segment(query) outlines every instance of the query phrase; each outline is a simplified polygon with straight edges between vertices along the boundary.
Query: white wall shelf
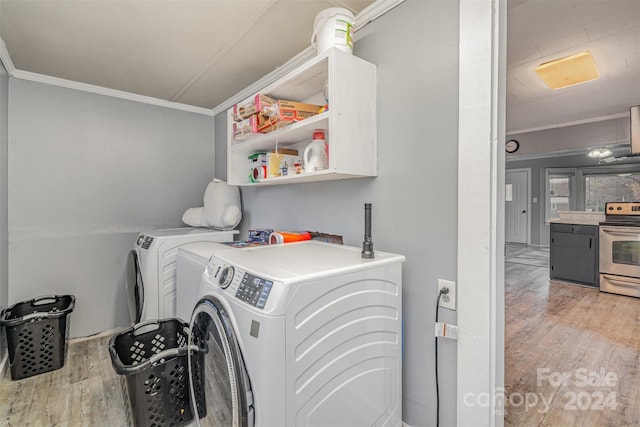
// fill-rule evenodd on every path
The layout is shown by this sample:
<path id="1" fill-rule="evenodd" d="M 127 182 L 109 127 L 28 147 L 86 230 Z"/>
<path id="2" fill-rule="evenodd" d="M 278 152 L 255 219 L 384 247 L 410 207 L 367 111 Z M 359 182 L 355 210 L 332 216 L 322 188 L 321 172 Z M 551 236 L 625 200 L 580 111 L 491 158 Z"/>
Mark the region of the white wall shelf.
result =
<path id="1" fill-rule="evenodd" d="M 246 141 L 233 141 L 233 108 L 227 111 L 228 182 L 234 185 L 271 185 L 377 176 L 376 91 L 376 66 L 341 50 L 333 48 L 311 59 L 260 91 L 272 98 L 311 103 L 321 105 L 325 104 L 324 86 L 327 81 L 329 111 L 317 115 L 266 134 L 260 134 Z M 299 150 L 301 158 L 305 147 L 310 143 L 314 129 L 324 129 L 329 149 L 329 168 L 324 170 L 272 178 L 253 183 L 249 179 L 250 169 L 249 156 L 257 152 L 271 151 L 277 148 L 290 148 Z"/>

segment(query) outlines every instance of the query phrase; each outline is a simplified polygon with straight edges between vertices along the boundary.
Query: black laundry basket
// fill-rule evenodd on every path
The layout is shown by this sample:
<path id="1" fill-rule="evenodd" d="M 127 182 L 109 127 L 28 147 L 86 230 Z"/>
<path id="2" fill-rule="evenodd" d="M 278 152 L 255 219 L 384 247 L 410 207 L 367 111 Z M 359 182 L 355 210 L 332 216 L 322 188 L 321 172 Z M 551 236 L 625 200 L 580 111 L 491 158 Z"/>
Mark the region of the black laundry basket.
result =
<path id="1" fill-rule="evenodd" d="M 72 295 L 46 295 L 12 305 L 2 311 L 0 323 L 5 329 L 11 376 L 12 380 L 18 380 L 58 369 L 64 365 L 69 329 L 69 323 L 68 316 L 73 310 L 76 298 Z"/>
<path id="2" fill-rule="evenodd" d="M 134 425 L 138 427 L 145 426 L 153 427 L 182 426 L 190 422 L 193 418 L 188 367 L 188 324 L 174 318 L 159 320 L 154 320 L 140 323 L 112 337 L 109 343 L 109 349 L 113 367 L 117 374 L 125 376 L 127 392 Z"/>

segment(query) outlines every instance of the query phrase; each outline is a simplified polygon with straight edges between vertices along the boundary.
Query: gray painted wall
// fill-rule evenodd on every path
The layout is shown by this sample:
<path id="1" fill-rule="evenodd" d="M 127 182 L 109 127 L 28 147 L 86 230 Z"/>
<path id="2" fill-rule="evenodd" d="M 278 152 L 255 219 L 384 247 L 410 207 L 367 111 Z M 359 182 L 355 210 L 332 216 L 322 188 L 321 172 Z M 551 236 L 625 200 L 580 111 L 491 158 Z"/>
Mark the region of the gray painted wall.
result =
<path id="1" fill-rule="evenodd" d="M 613 119 L 576 125 L 517 134 L 508 135 L 506 139 L 516 139 L 521 144 L 517 154 L 507 154 L 508 159 L 524 155 L 540 155 L 552 152 L 573 151 L 579 149 L 586 149 L 604 145 L 611 146 L 619 144 L 628 144 L 630 139 L 630 120 L 628 116 L 623 118 Z"/>
<path id="2" fill-rule="evenodd" d="M 226 180 L 227 178 L 227 148 L 226 143 L 221 143 L 226 141 L 227 135 L 226 118 L 226 114 L 222 114 L 218 114 L 215 118 L 215 135 L 214 140 L 217 141 L 215 149 L 215 177 L 219 179 Z"/>
<path id="3" fill-rule="evenodd" d="M 515 139 L 519 141 L 520 147 L 517 153 L 506 155 L 507 162 L 506 169 L 531 168 L 531 198 L 537 198 L 537 203 L 531 202 L 531 245 L 549 245 L 549 225 L 545 224 L 545 168 L 552 168 L 592 166 L 597 166 L 598 162 L 582 153 L 573 155 L 569 154 L 581 151 L 586 153 L 588 148 L 603 146 L 615 147 L 615 155 L 624 155 L 625 147 L 629 147 L 630 121 L 628 117 L 614 119 L 524 133 L 508 135 L 506 139 Z M 528 156 L 523 160 L 517 160 L 521 156 Z"/>
<path id="4" fill-rule="evenodd" d="M 524 160 L 519 161 L 511 160 L 507 162 L 506 167 L 507 171 L 512 169 L 527 168 L 531 168 L 531 198 L 537 198 L 538 202 L 531 204 L 531 244 L 547 246 L 550 244 L 550 227 L 545 222 L 546 198 L 545 169 L 549 168 L 598 167 L 598 161 L 584 154 L 574 155 L 558 156 Z M 624 162 L 616 163 L 616 165 L 626 163 Z"/>
<path id="5" fill-rule="evenodd" d="M 188 207 L 201 206 L 205 187 L 211 179 L 214 161 L 212 141 L 213 121 L 211 117 L 12 78 L 9 83 L 9 156 L 8 223 L 10 252 L 9 261 L 9 304 L 47 293 L 74 294 L 78 300 L 71 318 L 71 336 L 83 336 L 129 323 L 123 286 L 126 256 L 140 230 L 183 226 L 181 216 Z"/>
<path id="6" fill-rule="evenodd" d="M 438 277 L 456 281 L 457 229 L 457 183 L 458 47 L 459 30 L 457 2 L 427 2 L 409 0 L 362 29 L 353 52 L 378 66 L 378 177 L 351 180 L 242 189 L 244 214 L 240 232 L 245 239 L 247 228 L 264 227 L 288 230 L 316 230 L 343 235 L 346 244 L 360 246 L 363 239 L 363 203 L 373 202 L 373 237 L 375 249 L 403 254 L 407 257 L 403 270 L 404 337 L 403 420 L 413 427 L 435 425 L 434 342 L 433 329 Z M 441 426 L 456 425 L 456 347 L 454 342 L 441 341 L 440 353 L 441 403 Z M 226 116 L 221 114 L 216 117 L 216 159 L 224 158 L 226 151 Z M 441 318 L 450 322 L 456 321 L 455 311 L 441 310 Z M 217 163 L 216 177 L 227 178 Z"/>
<path id="7" fill-rule="evenodd" d="M 8 302 L 8 225 L 7 221 L 8 209 L 7 205 L 8 189 L 8 91 L 8 74 L 0 61 L 0 310 L 6 307 Z M 0 362 L 5 354 L 5 340 L 3 336 L 3 327 L 0 333 Z"/>

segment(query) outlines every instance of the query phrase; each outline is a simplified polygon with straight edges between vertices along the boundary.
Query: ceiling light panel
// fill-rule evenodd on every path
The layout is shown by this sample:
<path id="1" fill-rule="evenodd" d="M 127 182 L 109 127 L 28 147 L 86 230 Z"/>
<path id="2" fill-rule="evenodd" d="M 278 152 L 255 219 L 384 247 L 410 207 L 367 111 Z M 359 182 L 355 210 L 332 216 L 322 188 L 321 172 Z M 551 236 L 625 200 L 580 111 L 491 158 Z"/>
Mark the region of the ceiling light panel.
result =
<path id="1" fill-rule="evenodd" d="M 577 54 L 544 63 L 535 68 L 535 71 L 550 88 L 554 90 L 597 79 L 600 75 L 594 62 L 590 52 L 582 52 Z"/>

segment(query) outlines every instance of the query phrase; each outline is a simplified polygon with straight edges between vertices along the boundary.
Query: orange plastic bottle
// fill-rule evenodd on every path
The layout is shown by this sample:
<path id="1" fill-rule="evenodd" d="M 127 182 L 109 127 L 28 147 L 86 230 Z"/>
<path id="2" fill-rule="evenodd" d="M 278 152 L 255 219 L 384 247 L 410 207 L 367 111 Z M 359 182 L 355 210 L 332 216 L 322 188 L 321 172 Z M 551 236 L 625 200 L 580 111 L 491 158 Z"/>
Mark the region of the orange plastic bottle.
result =
<path id="1" fill-rule="evenodd" d="M 306 231 L 295 232 L 285 231 L 275 231 L 277 232 L 272 232 L 269 239 L 269 243 L 272 244 L 286 243 L 302 241 L 311 240 L 311 234 Z"/>

